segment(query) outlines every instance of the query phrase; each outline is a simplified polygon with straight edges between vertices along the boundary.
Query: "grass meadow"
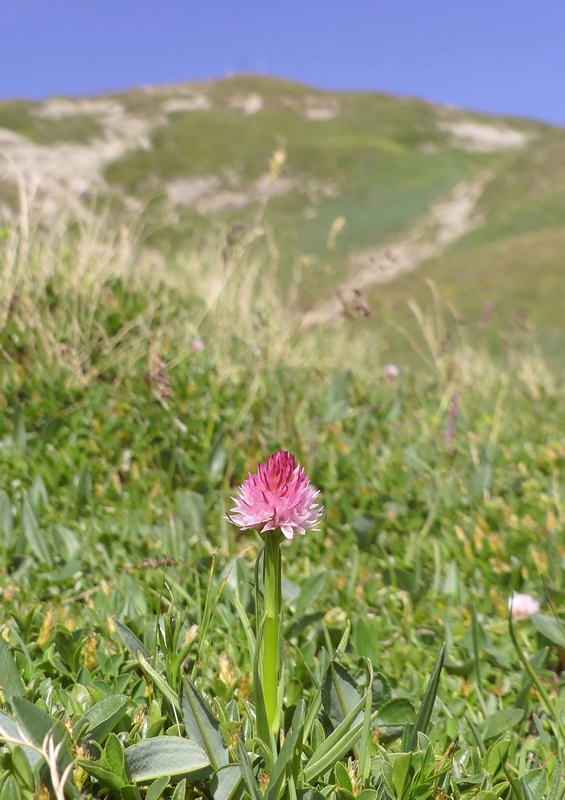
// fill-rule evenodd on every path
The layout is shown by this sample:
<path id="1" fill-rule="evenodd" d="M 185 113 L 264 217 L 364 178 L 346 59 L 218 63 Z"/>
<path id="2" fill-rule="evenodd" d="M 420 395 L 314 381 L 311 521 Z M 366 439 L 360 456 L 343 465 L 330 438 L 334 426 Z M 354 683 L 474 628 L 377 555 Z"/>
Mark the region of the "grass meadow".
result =
<path id="1" fill-rule="evenodd" d="M 565 794 L 564 629 L 565 414 L 563 376 L 539 354 L 534 342 L 495 357 L 450 334 L 454 312 L 430 284 L 430 310 L 412 304 L 415 327 L 397 377 L 384 370 L 389 329 L 345 318 L 331 327 L 302 328 L 296 287 L 283 297 L 276 283 L 277 250 L 258 229 L 200 240 L 167 267 L 144 252 L 131 228 L 114 229 L 109 219 L 78 223 L 63 216 L 45 231 L 25 206 L 17 226 L 3 229 L 0 260 L 0 738 L 0 800 L 95 797 L 135 799 L 289 800 L 444 800 L 561 800 Z M 239 483 L 278 448 L 291 450 L 304 465 L 326 508 L 321 530 L 296 538 L 283 551 L 283 629 L 282 736 L 270 742 L 262 730 L 257 666 L 260 538 L 252 531 L 240 532 L 224 518 Z M 528 593 L 539 601 L 540 611 L 511 623 L 507 604 L 512 592 Z"/>

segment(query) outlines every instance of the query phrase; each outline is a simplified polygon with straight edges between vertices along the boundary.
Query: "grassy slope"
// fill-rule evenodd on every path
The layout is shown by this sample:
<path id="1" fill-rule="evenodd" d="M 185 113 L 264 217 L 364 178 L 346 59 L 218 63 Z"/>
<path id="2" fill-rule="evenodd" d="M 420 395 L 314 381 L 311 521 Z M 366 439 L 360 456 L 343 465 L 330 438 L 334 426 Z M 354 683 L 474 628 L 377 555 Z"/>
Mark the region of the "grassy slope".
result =
<path id="1" fill-rule="evenodd" d="M 560 309 L 565 302 L 565 284 L 558 242 L 565 219 L 564 166 L 565 137 L 561 131 L 530 121 L 492 117 L 444 109 L 416 100 L 373 94 L 324 94 L 298 84 L 267 78 L 243 76 L 195 86 L 212 101 L 210 110 L 170 113 L 167 123 L 152 129 L 152 149 L 133 151 L 107 167 L 105 175 L 114 191 L 134 194 L 146 205 L 142 217 L 145 241 L 171 258 L 190 247 L 206 230 L 220 231 L 239 218 L 252 225 L 257 213 L 257 202 L 239 211 L 204 218 L 191 209 L 171 211 L 163 185 L 170 179 L 208 175 L 237 175 L 242 190 L 267 171 L 271 153 L 283 143 L 288 153 L 283 173 L 301 179 L 298 188 L 269 201 L 264 218 L 265 227 L 272 232 L 280 253 L 278 269 L 282 286 L 288 286 L 297 267 L 302 271 L 301 303 L 304 308 L 329 291 L 346 274 L 348 256 L 362 248 L 386 242 L 410 228 L 420 213 L 461 180 L 488 166 L 495 174 L 479 205 L 485 224 L 466 236 L 439 260 L 426 265 L 417 273 L 371 293 L 377 326 L 384 316 L 405 323 L 410 315 L 402 304 L 410 295 L 425 303 L 428 294 L 421 277 L 431 276 L 464 313 L 477 317 L 487 302 L 501 303 L 485 333 L 495 347 L 517 313 L 527 326 L 537 328 L 552 353 L 559 350 Z M 482 123 L 506 124 L 536 135 L 525 149 L 491 154 L 469 153 L 451 147 L 448 135 L 438 128 L 438 120 L 462 116 Z M 0 123 L 47 145 L 63 138 L 85 141 L 97 133 L 97 121 L 87 116 L 55 122 L 34 117 L 32 104 L 18 103 L 0 104 Z M 162 102 L 176 92 L 174 88 L 152 91 L 136 90 L 114 96 L 133 114 L 151 119 L 162 113 Z M 234 95 L 257 92 L 265 103 L 261 112 L 247 116 L 229 106 Z M 303 116 L 309 102 L 336 102 L 340 111 L 334 119 L 310 122 Z M 346 223 L 332 252 L 325 246 L 333 220 L 344 215 Z M 398 348 L 392 335 L 391 354 L 398 358 Z M 431 145 L 436 149 L 433 154 L 421 152 Z M 115 202 L 120 217 L 126 212 Z"/>
<path id="2" fill-rule="evenodd" d="M 242 186 L 267 172 L 270 155 L 282 142 L 288 151 L 285 173 L 301 177 L 301 188 L 270 201 L 265 220 L 273 228 L 282 252 L 282 272 L 287 271 L 299 255 L 312 256 L 326 286 L 344 274 L 346 253 L 376 244 L 406 227 L 415 216 L 473 170 L 499 159 L 454 151 L 446 146 L 447 137 L 437 129 L 435 108 L 420 101 L 377 95 L 328 95 L 340 105 L 340 112 L 333 120 L 307 121 L 303 115 L 307 96 L 325 99 L 325 95 L 298 85 L 267 79 L 231 79 L 208 88 L 208 95 L 214 104 L 211 110 L 170 114 L 170 124 L 156 129 L 152 135 L 154 150 L 129 154 L 106 169 L 106 179 L 144 197 L 158 195 L 161 182 L 179 177 L 217 174 L 229 168 L 241 175 Z M 248 117 L 225 105 L 232 94 L 251 90 L 259 92 L 265 103 L 263 111 Z M 347 219 L 335 253 L 327 253 L 326 243 L 331 224 L 341 214 Z M 156 110 L 155 98 L 138 94 L 130 107 L 138 113 Z M 318 187 L 329 185 L 337 190 L 337 197 L 314 199 Z M 182 220 L 189 232 L 202 225 L 202 220 L 193 212 Z M 253 219 L 254 209 L 219 216 L 228 223 L 235 218 Z M 418 150 L 423 143 L 432 143 L 438 147 L 437 155 L 425 155 Z M 153 241 L 159 241 L 171 233 L 165 229 Z M 147 192 L 148 176 L 153 187 Z M 288 108 L 289 98 L 297 108 Z"/>
<path id="3" fill-rule="evenodd" d="M 92 115 L 80 114 L 59 120 L 46 119 L 33 114 L 34 110 L 40 105 L 20 100 L 0 103 L 0 127 L 9 129 L 28 138 L 35 143 L 45 145 L 55 144 L 59 142 L 72 142 L 87 143 L 92 139 L 102 134 L 102 129 Z"/>
<path id="4" fill-rule="evenodd" d="M 509 342 L 513 344 L 536 341 L 545 353 L 562 365 L 565 340 L 562 311 L 565 306 L 564 264 L 565 229 L 557 227 L 500 239 L 465 250 L 456 249 L 440 258 L 425 264 L 418 272 L 399 278 L 394 283 L 374 289 L 370 296 L 370 304 L 378 320 L 385 318 L 415 334 L 418 325 L 406 304 L 406 298 L 414 298 L 424 308 L 431 308 L 432 298 L 425 281 L 431 278 L 442 296 L 453 304 L 459 324 L 451 325 L 454 334 L 466 341 L 488 345 L 494 352 L 503 353 Z M 403 352 L 402 337 L 392 329 L 390 336 L 390 357 L 398 356 Z"/>

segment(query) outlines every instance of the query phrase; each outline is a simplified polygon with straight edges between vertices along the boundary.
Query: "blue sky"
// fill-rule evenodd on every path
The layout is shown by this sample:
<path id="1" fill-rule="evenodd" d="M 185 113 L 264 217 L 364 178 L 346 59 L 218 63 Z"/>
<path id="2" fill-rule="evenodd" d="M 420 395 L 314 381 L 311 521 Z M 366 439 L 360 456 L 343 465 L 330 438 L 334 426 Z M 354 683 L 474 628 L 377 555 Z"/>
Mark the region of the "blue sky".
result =
<path id="1" fill-rule="evenodd" d="M 565 0 L 0 0 L 0 98 L 20 97 L 39 98 L 55 94 L 87 94 L 144 84 L 217 77 L 236 71 L 260 72 L 299 80 L 321 88 L 374 90 L 410 95 L 489 112 L 515 114 L 565 124 Z"/>

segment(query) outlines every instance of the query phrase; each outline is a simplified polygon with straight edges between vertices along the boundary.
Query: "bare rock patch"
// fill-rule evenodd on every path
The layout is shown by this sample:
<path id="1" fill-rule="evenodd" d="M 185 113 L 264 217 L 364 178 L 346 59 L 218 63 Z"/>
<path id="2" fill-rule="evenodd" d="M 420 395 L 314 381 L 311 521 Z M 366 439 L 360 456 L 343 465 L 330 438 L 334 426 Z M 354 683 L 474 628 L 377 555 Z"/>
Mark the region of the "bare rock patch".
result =
<path id="1" fill-rule="evenodd" d="M 335 98 L 312 96 L 306 97 L 306 106 L 304 112 L 305 118 L 310 121 L 325 121 L 333 119 L 340 113 L 340 106 L 338 102 Z"/>
<path id="2" fill-rule="evenodd" d="M 245 115 L 252 115 L 257 113 L 263 109 L 264 103 L 263 98 L 258 93 L 252 92 L 247 94 L 234 94 L 229 100 L 229 106 L 233 109 L 239 111 Z"/>
<path id="3" fill-rule="evenodd" d="M 165 113 L 190 112 L 208 110 L 212 107 L 210 100 L 203 94 L 196 94 L 191 96 L 175 97 L 168 99 L 163 102 L 162 108 Z"/>
<path id="4" fill-rule="evenodd" d="M 505 149 L 522 147 L 532 138 L 531 134 L 506 126 L 481 123 L 471 119 L 462 119 L 450 121 L 442 121 L 438 123 L 439 129 L 452 136 L 452 146 L 471 152 L 493 152 Z"/>

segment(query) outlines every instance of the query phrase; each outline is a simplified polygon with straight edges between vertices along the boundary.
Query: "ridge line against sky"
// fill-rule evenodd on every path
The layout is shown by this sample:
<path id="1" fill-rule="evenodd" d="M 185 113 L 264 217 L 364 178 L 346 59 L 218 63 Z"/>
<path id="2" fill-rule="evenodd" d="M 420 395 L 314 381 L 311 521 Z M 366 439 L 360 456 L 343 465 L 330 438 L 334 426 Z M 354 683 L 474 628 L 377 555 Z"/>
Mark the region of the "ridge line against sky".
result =
<path id="1" fill-rule="evenodd" d="M 231 72 L 252 72 L 292 80 L 330 91 L 369 91 L 403 95 L 488 113 L 528 117 L 565 125 L 565 47 L 565 1 L 555 0 L 439 0 L 288 0 L 284 4 L 262 0 L 82 0 L 0 0 L 3 40 L 0 50 L 0 99 L 19 98 L 40 99 L 57 94 L 84 95 L 123 90 L 141 85 L 187 82 L 222 77 Z"/>

